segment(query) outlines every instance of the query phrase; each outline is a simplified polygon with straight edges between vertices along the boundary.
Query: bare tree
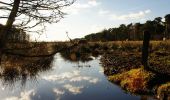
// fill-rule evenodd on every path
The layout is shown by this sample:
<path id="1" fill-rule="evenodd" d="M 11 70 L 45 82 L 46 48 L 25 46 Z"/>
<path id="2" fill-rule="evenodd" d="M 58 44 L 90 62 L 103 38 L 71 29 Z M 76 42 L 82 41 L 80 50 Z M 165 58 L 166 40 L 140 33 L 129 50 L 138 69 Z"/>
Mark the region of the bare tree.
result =
<path id="1" fill-rule="evenodd" d="M 0 19 L 2 19 L 6 20 L 6 22 L 5 26 L 0 32 L 0 54 L 7 41 L 6 40 L 6 39 L 10 33 L 11 29 L 15 26 L 16 28 L 18 27 L 28 32 L 29 32 L 33 31 L 29 29 L 34 28 L 37 26 L 43 27 L 43 30 L 45 26 L 43 25 L 46 23 L 56 23 L 62 19 L 65 14 L 62 10 L 65 7 L 69 6 L 74 3 L 75 0 L 0 0 L 0 12 L 5 12 L 5 13 L 0 15 Z M 35 32 L 39 32 L 38 30 Z M 42 29 L 41 30 L 42 32 Z"/>

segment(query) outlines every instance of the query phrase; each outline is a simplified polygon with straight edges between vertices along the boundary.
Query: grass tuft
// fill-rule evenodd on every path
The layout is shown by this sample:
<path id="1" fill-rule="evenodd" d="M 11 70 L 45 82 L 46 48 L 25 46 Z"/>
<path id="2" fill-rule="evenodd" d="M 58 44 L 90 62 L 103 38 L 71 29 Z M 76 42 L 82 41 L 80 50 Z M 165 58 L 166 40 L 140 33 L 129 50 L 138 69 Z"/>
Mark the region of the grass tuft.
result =
<path id="1" fill-rule="evenodd" d="M 148 84 L 151 79 L 154 78 L 155 74 L 149 71 L 147 71 L 142 68 L 137 68 L 139 69 L 133 69 L 129 71 L 121 73 L 122 74 L 118 74 L 110 76 L 109 75 L 109 80 L 115 83 L 120 84 L 121 87 L 126 90 L 132 93 L 146 93 L 144 92 L 148 91 Z"/>

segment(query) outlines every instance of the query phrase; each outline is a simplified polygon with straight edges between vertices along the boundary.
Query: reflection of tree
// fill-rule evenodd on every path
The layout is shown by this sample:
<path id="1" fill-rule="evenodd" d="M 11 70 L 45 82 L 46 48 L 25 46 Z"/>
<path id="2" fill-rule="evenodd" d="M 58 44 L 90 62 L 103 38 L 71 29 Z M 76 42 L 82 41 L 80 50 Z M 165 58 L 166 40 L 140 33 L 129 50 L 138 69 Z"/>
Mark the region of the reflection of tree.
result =
<path id="1" fill-rule="evenodd" d="M 91 58 L 92 54 L 92 50 L 89 46 L 88 44 L 80 44 L 80 45 L 73 47 L 69 49 L 64 50 L 61 52 L 61 56 L 66 60 L 68 60 L 74 62 L 82 61 L 83 62 L 87 62 L 93 59 Z"/>
<path id="2" fill-rule="evenodd" d="M 79 61 L 83 62 L 87 62 L 92 60 L 91 55 L 91 54 L 86 53 L 82 54 L 77 52 L 73 53 L 67 52 L 61 52 L 61 56 L 66 60 L 73 62 L 79 62 Z"/>
<path id="3" fill-rule="evenodd" d="M 68 49 L 66 49 L 60 52 L 61 56 L 62 57 L 64 57 L 62 58 L 71 62 L 75 62 L 78 64 L 75 66 L 80 68 L 83 67 L 91 67 L 90 65 L 86 65 L 85 63 L 90 61 L 94 59 L 91 57 L 96 57 L 96 59 L 99 55 L 99 53 L 97 52 L 95 52 L 94 48 L 90 47 L 91 46 L 87 43 L 84 43 L 84 39 L 83 41 L 79 41 L 79 45 L 72 47 Z"/>
<path id="4" fill-rule="evenodd" d="M 3 58 L 2 63 L 1 61 L 0 77 L 3 83 L 7 85 L 12 85 L 16 82 L 21 81 L 21 84 L 24 85 L 25 85 L 25 84 L 28 78 L 29 79 L 33 79 L 35 80 L 39 73 L 51 69 L 51 64 L 53 60 L 53 57 L 40 58 L 36 57 L 38 58 L 29 58 L 14 56 L 4 55 Z"/>

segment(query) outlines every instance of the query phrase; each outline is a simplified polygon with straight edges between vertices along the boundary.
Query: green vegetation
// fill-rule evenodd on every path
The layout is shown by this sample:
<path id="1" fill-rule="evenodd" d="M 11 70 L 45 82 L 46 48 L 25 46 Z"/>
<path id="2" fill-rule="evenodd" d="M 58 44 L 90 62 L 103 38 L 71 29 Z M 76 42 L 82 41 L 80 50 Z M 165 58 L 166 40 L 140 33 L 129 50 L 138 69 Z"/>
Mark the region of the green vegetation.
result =
<path id="1" fill-rule="evenodd" d="M 163 22 L 161 17 L 158 17 L 156 18 L 152 21 L 150 20 L 145 23 L 141 24 L 142 23 L 137 23 L 133 24 L 131 23 L 127 25 L 123 24 L 122 24 L 117 28 L 113 28 L 105 29 L 102 31 L 97 33 L 93 33 L 89 35 L 85 36 L 85 39 L 89 41 L 115 41 L 132 40 L 143 40 L 143 32 L 146 30 L 150 32 L 151 34 L 151 39 L 154 40 L 163 40 L 164 37 L 169 39 L 170 37 L 170 14 L 167 14 L 165 17 L 165 22 Z"/>

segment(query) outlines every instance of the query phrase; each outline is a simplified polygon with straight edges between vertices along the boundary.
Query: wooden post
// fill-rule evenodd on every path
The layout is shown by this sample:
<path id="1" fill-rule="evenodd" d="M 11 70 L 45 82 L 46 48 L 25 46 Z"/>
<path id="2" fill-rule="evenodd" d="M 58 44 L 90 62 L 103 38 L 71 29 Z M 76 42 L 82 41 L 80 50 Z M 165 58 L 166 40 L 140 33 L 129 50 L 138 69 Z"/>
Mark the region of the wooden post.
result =
<path id="1" fill-rule="evenodd" d="M 149 48 L 149 44 L 151 35 L 149 31 L 144 31 L 144 37 L 143 41 L 142 54 L 142 63 L 145 69 L 148 69 L 148 62 Z"/>
<path id="2" fill-rule="evenodd" d="M 2 51 L 0 47 L 0 67 L 1 65 L 2 55 Z"/>

